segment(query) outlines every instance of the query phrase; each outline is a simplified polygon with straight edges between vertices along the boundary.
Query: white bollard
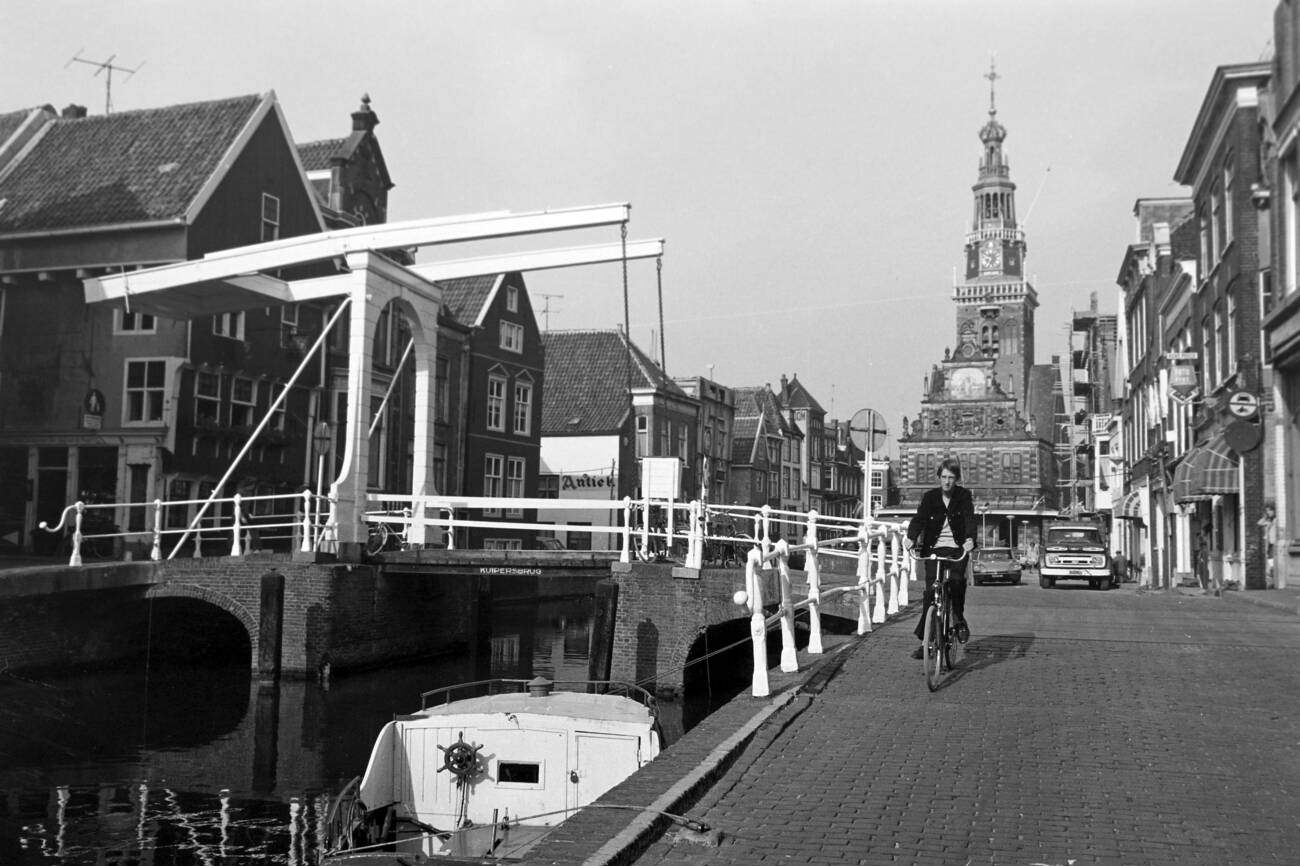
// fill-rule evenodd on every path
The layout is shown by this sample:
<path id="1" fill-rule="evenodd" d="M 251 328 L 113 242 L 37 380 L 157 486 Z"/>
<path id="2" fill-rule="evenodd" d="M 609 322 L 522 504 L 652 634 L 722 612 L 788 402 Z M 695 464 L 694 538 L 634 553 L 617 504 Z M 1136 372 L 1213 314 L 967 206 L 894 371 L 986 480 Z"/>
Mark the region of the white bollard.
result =
<path id="1" fill-rule="evenodd" d="M 760 576 L 758 572 L 761 556 L 757 548 L 751 548 L 746 563 L 746 576 L 747 600 L 751 610 L 750 625 L 753 660 L 753 669 L 751 693 L 753 697 L 765 697 L 771 694 L 767 670 L 766 625 L 763 610 L 762 585 Z"/>
<path id="2" fill-rule="evenodd" d="M 901 544 L 897 532 L 892 532 L 889 537 L 890 551 L 889 571 L 890 589 L 890 596 L 887 611 L 888 615 L 896 615 L 900 609 L 899 605 L 900 565 L 898 554 L 901 548 Z"/>
<path id="3" fill-rule="evenodd" d="M 161 499 L 154 499 L 154 519 L 153 542 L 150 555 L 151 560 L 158 561 L 162 560 L 161 547 L 161 543 L 163 519 L 162 503 Z"/>
<path id="4" fill-rule="evenodd" d="M 807 550 L 805 566 L 808 586 L 809 638 L 807 649 L 810 654 L 823 654 L 824 650 L 822 636 L 820 617 L 820 583 L 816 518 L 818 513 L 814 510 L 810 510 L 807 517 L 807 529 L 804 542 L 809 546 Z"/>
<path id="5" fill-rule="evenodd" d="M 780 666 L 783 672 L 790 673 L 798 671 L 797 653 L 795 644 L 794 621 L 794 614 L 791 589 L 791 582 L 788 561 L 789 543 L 783 538 L 776 542 L 775 549 L 778 556 L 777 562 L 781 603 L 781 619 L 782 648 Z"/>
<path id="6" fill-rule="evenodd" d="M 306 489 L 302 493 L 303 501 L 302 538 L 299 552 L 310 553 L 314 547 L 313 507 L 312 496 L 310 489 Z"/>
<path id="7" fill-rule="evenodd" d="M 631 500 L 630 496 L 625 496 L 623 500 L 623 516 L 622 539 L 622 547 L 620 557 L 620 562 L 625 563 L 630 563 L 631 559 L 631 523 L 632 519 Z"/>
<path id="8" fill-rule="evenodd" d="M 875 568 L 873 584 L 875 592 L 874 605 L 872 616 L 873 623 L 882 623 L 886 621 L 886 611 L 884 595 L 886 584 L 886 576 L 884 555 L 885 549 L 885 539 L 881 537 L 876 539 L 875 552 Z"/>
<path id="9" fill-rule="evenodd" d="M 872 632 L 870 609 L 870 586 L 869 539 L 865 525 L 859 532 L 858 537 L 859 547 L 857 569 L 858 586 L 860 590 L 859 611 L 857 634 L 861 635 Z"/>
<path id="10" fill-rule="evenodd" d="M 237 493 L 233 496 L 233 513 L 234 517 L 233 521 L 232 542 L 230 555 L 233 557 L 238 557 L 243 555 L 242 542 L 242 499 L 241 494 Z"/>

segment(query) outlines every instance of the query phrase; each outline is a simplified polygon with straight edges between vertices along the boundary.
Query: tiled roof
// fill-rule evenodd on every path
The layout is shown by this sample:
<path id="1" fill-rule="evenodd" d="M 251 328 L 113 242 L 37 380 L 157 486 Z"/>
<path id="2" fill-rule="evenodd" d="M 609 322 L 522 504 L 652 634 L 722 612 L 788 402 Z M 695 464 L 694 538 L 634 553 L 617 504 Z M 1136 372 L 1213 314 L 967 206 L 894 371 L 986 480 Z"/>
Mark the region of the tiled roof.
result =
<path id="1" fill-rule="evenodd" d="M 3 146 L 18 129 L 37 108 L 30 108 L 0 114 L 0 146 Z"/>
<path id="2" fill-rule="evenodd" d="M 483 275 L 436 282 L 443 291 L 443 303 L 448 313 L 462 324 L 471 325 L 477 321 L 482 310 L 499 278 L 499 275 Z"/>
<path id="3" fill-rule="evenodd" d="M 630 374 L 632 388 L 652 388 L 683 398 L 686 394 L 634 344 L 629 345 L 620 332 L 609 330 L 588 330 L 584 331 L 550 331 L 543 334 L 546 362 L 542 435 L 608 432 L 618 430 L 630 408 L 628 378 Z"/>
<path id="4" fill-rule="evenodd" d="M 347 139 L 337 138 L 304 143 L 296 143 L 296 148 L 305 172 L 329 169 L 331 165 L 330 159 L 339 154 Z"/>
<path id="5" fill-rule="evenodd" d="M 824 413 L 825 411 L 803 384 L 797 378 L 797 373 L 786 385 L 782 397 L 782 401 L 787 408 L 802 409 L 807 409 L 813 412 Z"/>
<path id="6" fill-rule="evenodd" d="M 75 119 L 55 119 L 48 124 L 37 144 L 0 183 L 0 197 L 7 200 L 0 212 L 0 232 L 31 231 L 179 218 L 185 213 L 263 101 L 263 96 L 254 95 Z"/>
<path id="7" fill-rule="evenodd" d="M 763 420 L 761 431 L 764 435 L 800 435 L 781 415 L 774 394 L 768 386 L 735 388 L 735 415 L 738 422 L 741 417 L 754 416 L 761 416 Z"/>
<path id="8" fill-rule="evenodd" d="M 759 420 L 757 415 L 743 418 L 736 418 L 733 427 L 733 438 L 731 458 L 733 464 L 740 465 L 749 465 L 753 457 L 753 450 L 754 440 L 758 432 Z"/>

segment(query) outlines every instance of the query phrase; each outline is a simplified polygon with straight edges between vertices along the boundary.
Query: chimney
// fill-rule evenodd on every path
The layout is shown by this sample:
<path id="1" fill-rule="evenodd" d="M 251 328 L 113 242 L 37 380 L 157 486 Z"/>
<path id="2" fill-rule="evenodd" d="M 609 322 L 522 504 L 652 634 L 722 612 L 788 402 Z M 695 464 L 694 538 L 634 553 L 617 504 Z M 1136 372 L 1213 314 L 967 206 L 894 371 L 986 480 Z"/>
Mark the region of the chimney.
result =
<path id="1" fill-rule="evenodd" d="M 370 107 L 370 98 L 368 93 L 362 96 L 360 108 L 351 114 L 353 123 L 351 128 L 356 132 L 371 132 L 380 121 Z"/>
<path id="2" fill-rule="evenodd" d="M 85 118 L 87 115 L 87 110 L 86 106 L 71 103 L 62 109 L 61 115 L 62 119 L 67 119 L 72 120 Z"/>

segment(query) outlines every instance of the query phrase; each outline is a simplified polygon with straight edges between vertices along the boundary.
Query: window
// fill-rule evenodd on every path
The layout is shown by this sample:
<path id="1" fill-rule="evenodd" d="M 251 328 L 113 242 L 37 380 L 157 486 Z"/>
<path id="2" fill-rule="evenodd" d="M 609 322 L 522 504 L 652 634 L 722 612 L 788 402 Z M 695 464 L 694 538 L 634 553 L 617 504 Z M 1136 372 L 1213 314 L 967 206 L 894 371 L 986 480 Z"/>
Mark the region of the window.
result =
<path id="1" fill-rule="evenodd" d="M 501 455 L 487 454 L 485 458 L 483 496 L 488 497 L 498 497 L 502 496 L 503 482 L 504 459 Z M 484 508 L 484 516 L 499 516 L 500 512 L 498 508 Z"/>
<path id="2" fill-rule="evenodd" d="M 1023 479 L 1023 455 L 1012 453 L 1003 453 L 1001 456 L 1002 472 L 1002 483 L 1021 483 Z"/>
<path id="3" fill-rule="evenodd" d="M 1211 259 L 1209 222 L 1203 206 L 1197 214 L 1198 223 L 1200 248 L 1199 253 L 1199 260 L 1200 272 L 1197 280 L 1204 280 L 1209 271 Z"/>
<path id="4" fill-rule="evenodd" d="M 525 459 L 520 457 L 509 457 L 507 461 L 507 471 L 505 491 L 505 496 L 512 498 L 524 498 Z M 511 508 L 506 510 L 506 517 L 522 517 L 522 508 Z"/>
<path id="5" fill-rule="evenodd" d="M 437 492 L 444 495 L 449 493 L 447 486 L 447 443 L 434 443 L 433 448 L 433 481 Z"/>
<path id="6" fill-rule="evenodd" d="M 122 309 L 116 309 L 114 313 L 114 334 L 143 334 L 156 332 L 156 321 L 154 315 L 141 313 L 128 313 Z"/>
<path id="7" fill-rule="evenodd" d="M 435 410 L 435 420 L 441 422 L 450 422 L 449 406 L 450 405 L 449 374 L 450 363 L 448 358 L 444 356 L 437 356 L 435 366 L 435 390 L 434 394 Z"/>
<path id="8" fill-rule="evenodd" d="M 504 431 L 506 381 L 503 377 L 490 375 L 488 379 L 487 410 L 487 419 L 486 423 L 489 430 Z"/>
<path id="9" fill-rule="evenodd" d="M 1204 357 L 1202 359 L 1202 390 L 1207 394 L 1213 389 L 1212 372 L 1210 354 L 1213 338 L 1213 331 L 1210 318 L 1206 317 L 1202 323 L 1202 344 Z"/>
<path id="10" fill-rule="evenodd" d="M 542 498 L 559 499 L 559 475 L 539 475 L 539 482 L 538 497 Z"/>
<path id="11" fill-rule="evenodd" d="M 286 410 L 288 399 L 287 395 L 278 405 L 274 412 L 270 425 L 271 429 L 282 431 L 286 430 Z M 288 387 L 282 383 L 268 383 L 268 406 Z"/>
<path id="12" fill-rule="evenodd" d="M 281 323 L 287 325 L 296 327 L 299 323 L 299 306 L 295 303 L 290 304 L 281 305 Z"/>
<path id="13" fill-rule="evenodd" d="M 570 529 L 566 534 L 566 547 L 570 550 L 588 551 L 592 549 L 592 533 L 587 530 Z M 590 526 L 592 522 L 571 520 L 568 524 L 573 527 Z"/>
<path id="14" fill-rule="evenodd" d="M 879 490 L 883 488 L 884 484 L 883 470 L 873 469 L 870 474 L 872 488 L 875 490 Z"/>
<path id="15" fill-rule="evenodd" d="M 1297 242 L 1300 238 L 1300 181 L 1297 177 L 1297 161 L 1300 157 L 1300 151 L 1292 150 L 1283 160 L 1283 178 L 1284 192 L 1282 224 L 1284 258 L 1282 278 L 1282 293 L 1287 296 L 1297 290 L 1297 279 L 1300 272 L 1296 258 L 1300 253 L 1300 246 Z"/>
<path id="16" fill-rule="evenodd" d="M 1226 301 L 1226 365 L 1228 375 L 1237 370 L 1237 357 L 1235 335 L 1237 324 L 1237 312 L 1234 292 L 1228 291 Z"/>
<path id="17" fill-rule="evenodd" d="M 522 550 L 522 542 L 520 539 L 498 538 L 484 540 L 484 549 L 494 551 L 517 551 Z"/>
<path id="18" fill-rule="evenodd" d="M 790 476 L 788 467 L 783 467 L 781 474 L 781 496 L 786 499 L 790 498 Z"/>
<path id="19" fill-rule="evenodd" d="M 280 201 L 278 197 L 263 192 L 261 202 L 261 240 L 265 242 L 279 239 L 280 221 Z"/>
<path id="20" fill-rule="evenodd" d="M 522 353 L 524 340 L 524 330 L 521 325 L 503 320 L 500 324 L 500 348 L 517 353 Z"/>
<path id="21" fill-rule="evenodd" d="M 532 389 L 531 383 L 521 382 L 516 382 L 514 389 L 514 419 L 513 430 L 515 434 L 526 436 L 531 434 L 531 411 Z"/>
<path id="22" fill-rule="evenodd" d="M 517 287 L 511 286 L 506 286 L 506 307 L 509 312 L 518 312 L 519 307 L 518 300 L 519 291 Z"/>
<path id="23" fill-rule="evenodd" d="M 669 456 L 669 445 L 671 434 L 671 422 L 661 420 L 656 426 L 656 445 L 655 456 Z"/>
<path id="24" fill-rule="evenodd" d="M 221 424 L 221 401 L 220 378 L 219 374 L 206 371 L 198 371 L 195 378 L 195 426 L 202 427 L 212 427 Z"/>
<path id="25" fill-rule="evenodd" d="M 1214 341 L 1215 357 L 1214 361 L 1215 373 L 1215 384 L 1222 383 L 1226 375 L 1226 369 L 1227 365 L 1225 356 L 1227 344 L 1226 339 L 1226 313 L 1224 307 L 1221 303 L 1215 305 L 1214 320 Z"/>
<path id="26" fill-rule="evenodd" d="M 1234 213 L 1233 208 L 1234 182 L 1235 170 L 1233 164 L 1234 156 L 1230 153 L 1225 161 L 1223 172 L 1224 229 L 1224 240 L 1225 246 L 1231 243 L 1234 237 L 1233 226 Z"/>
<path id="27" fill-rule="evenodd" d="M 161 360 L 127 360 L 126 365 L 126 379 L 124 409 L 125 413 L 124 424 L 148 424 L 161 422 L 163 418 L 166 375 L 165 363 Z"/>
<path id="28" fill-rule="evenodd" d="M 534 786 L 540 785 L 540 763 L 529 763 L 498 761 L 497 770 L 497 784 L 514 784 Z"/>
<path id="29" fill-rule="evenodd" d="M 678 456 L 682 459 L 684 467 L 690 467 L 690 452 L 688 444 L 688 429 L 686 423 L 679 423 L 677 434 L 678 442 L 677 440 Z"/>
<path id="30" fill-rule="evenodd" d="M 986 356 L 996 357 L 999 352 L 999 330 L 996 325 L 984 324 L 981 329 L 981 348 Z"/>
<path id="31" fill-rule="evenodd" d="M 1210 232 L 1211 244 L 1208 264 L 1216 263 L 1222 255 L 1223 249 L 1223 224 L 1222 191 L 1217 182 L 1211 192 L 1211 211 Z"/>
<path id="32" fill-rule="evenodd" d="M 251 427 L 255 422 L 255 415 L 257 391 L 257 383 L 250 379 L 242 377 L 234 377 L 232 382 L 230 423 L 232 427 Z"/>
<path id="33" fill-rule="evenodd" d="M 245 315 L 242 311 L 217 314 L 213 316 L 212 329 L 213 334 L 236 340 L 243 340 L 245 331 Z"/>
<path id="34" fill-rule="evenodd" d="M 649 440 L 649 418 L 643 415 L 636 418 L 636 455 L 638 458 L 648 456 Z"/>

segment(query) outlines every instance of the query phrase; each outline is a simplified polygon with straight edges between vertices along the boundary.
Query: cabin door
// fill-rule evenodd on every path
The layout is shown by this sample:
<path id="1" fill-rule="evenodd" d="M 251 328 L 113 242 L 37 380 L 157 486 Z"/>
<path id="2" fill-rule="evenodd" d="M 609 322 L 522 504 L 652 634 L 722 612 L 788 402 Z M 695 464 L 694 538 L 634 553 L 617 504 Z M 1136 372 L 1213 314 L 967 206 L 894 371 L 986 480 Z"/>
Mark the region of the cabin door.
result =
<path id="1" fill-rule="evenodd" d="M 573 784 L 572 807 L 586 806 L 607 791 L 624 780 L 640 767 L 639 740 L 638 736 L 577 732 L 573 739 L 575 752 L 572 764 L 576 772 L 570 777 Z"/>

